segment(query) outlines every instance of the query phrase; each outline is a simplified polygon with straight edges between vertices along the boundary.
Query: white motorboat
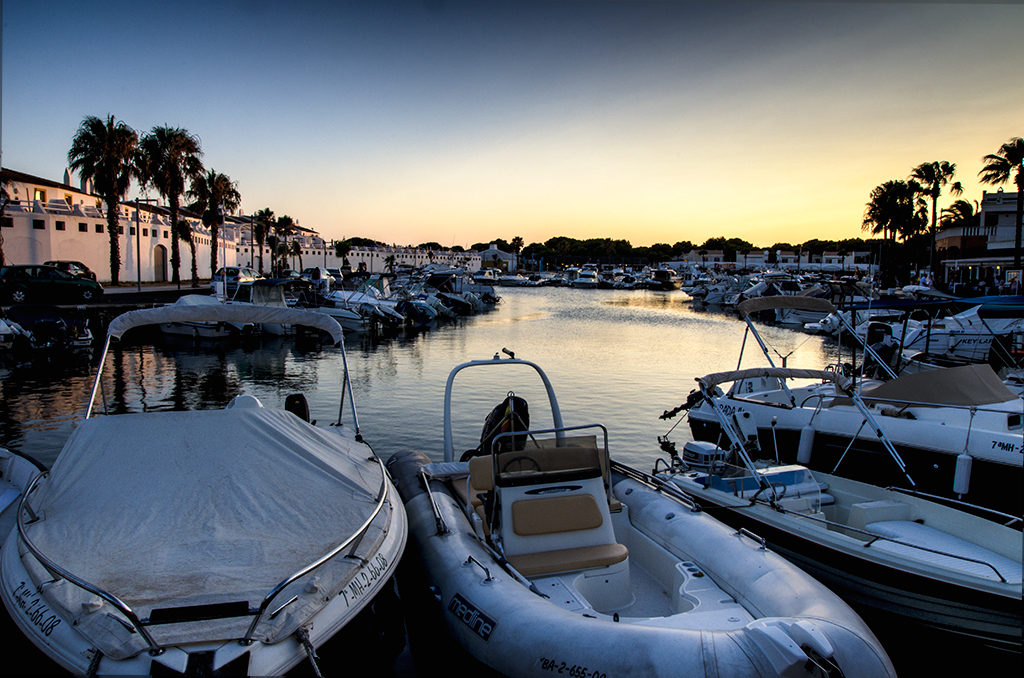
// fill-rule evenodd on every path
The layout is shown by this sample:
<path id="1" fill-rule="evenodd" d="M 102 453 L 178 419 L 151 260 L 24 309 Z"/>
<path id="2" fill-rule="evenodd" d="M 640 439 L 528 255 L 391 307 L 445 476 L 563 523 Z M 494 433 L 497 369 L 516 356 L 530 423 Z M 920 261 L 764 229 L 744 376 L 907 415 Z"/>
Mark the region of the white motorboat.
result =
<path id="1" fill-rule="evenodd" d="M 836 379 L 836 370 L 785 371 L 781 368 L 759 368 L 761 372 L 737 371 L 705 376 L 716 386 L 732 382 L 727 392 L 715 391 L 714 400 L 729 413 L 744 413 L 755 425 L 762 448 L 772 454 L 777 448 L 780 462 L 805 464 L 812 469 L 880 486 L 896 486 L 971 505 L 999 522 L 1015 522 L 1019 529 L 1024 506 L 1019 488 L 1024 484 L 1021 449 L 1024 444 L 1024 401 L 1005 386 L 988 365 L 980 364 L 904 375 L 886 382 L 861 380 L 856 390 L 847 391 Z M 698 398 L 687 413 L 693 439 L 718 443 L 724 434 L 710 406 Z M 749 315 L 777 298 L 762 298 L 744 302 L 738 307 L 770 363 L 769 350 Z M 791 304 L 800 297 L 785 297 Z M 790 381 L 795 378 L 803 379 L 802 385 Z"/>
<path id="2" fill-rule="evenodd" d="M 576 288 L 593 289 L 597 288 L 599 284 L 599 278 L 596 270 L 584 267 L 572 281 L 571 285 Z"/>
<path id="3" fill-rule="evenodd" d="M 38 475 L 19 506 L 17 527 L 0 550 L 0 596 L 21 631 L 60 666 L 76 674 L 281 674 L 305 659 L 356 616 L 388 583 L 405 547 L 407 515 L 381 462 L 360 436 L 354 406 L 351 410 L 355 424 L 324 429 L 310 425 L 304 397 L 290 396 L 285 410 L 266 410 L 254 396 L 238 395 L 225 409 L 90 417 L 103 372 L 97 374 L 85 419 L 76 429 L 48 473 Z M 110 323 L 101 368 L 111 342 L 136 325 L 172 322 L 243 322 L 303 325 L 329 334 L 334 345 L 342 342 L 341 328 L 328 317 L 296 309 L 217 305 L 156 308 L 125 313 Z"/>
<path id="4" fill-rule="evenodd" d="M 549 672 L 601 678 L 608 676 L 895 676 L 883 649 L 861 619 L 831 591 L 768 549 L 752 533 L 733 530 L 701 511 L 672 485 L 610 460 L 604 426 L 564 426 L 552 386 L 543 371 L 530 361 L 496 358 L 458 365 L 449 376 L 445 395 L 444 462 L 434 463 L 420 452 L 398 452 L 387 463 L 404 499 L 426 580 L 441 605 L 429 625 L 441 624 L 471 655 L 507 676 L 545 675 Z M 548 394 L 553 427 L 524 429 L 530 423 L 516 419 L 524 409 L 514 397 L 504 401 L 488 419 L 481 447 L 487 454 L 455 462 L 451 399 L 454 377 L 465 368 L 523 368 L 536 370 Z"/>
<path id="5" fill-rule="evenodd" d="M 0 539 L 5 539 L 16 526 L 16 517 L 19 504 L 24 492 L 34 478 L 45 469 L 28 456 L 16 454 L 5 448 L 0 447 Z"/>
<path id="6" fill-rule="evenodd" d="M 285 289 L 294 284 L 292 279 L 260 279 L 239 282 L 230 303 L 235 304 L 282 308 L 289 308 L 285 294 Z M 268 323 L 261 326 L 261 331 L 267 334 L 278 336 L 289 334 L 293 330 L 290 326 L 277 323 Z"/>
<path id="7" fill-rule="evenodd" d="M 164 334 L 191 337 L 198 339 L 226 339 L 230 337 L 255 335 L 259 330 L 258 326 L 250 322 L 243 322 L 224 320 L 203 321 L 193 320 L 160 322 L 159 325 Z M 173 306 L 186 308 L 193 307 L 220 307 L 225 305 L 215 297 L 209 295 L 192 294 L 180 296 Z"/>
<path id="8" fill-rule="evenodd" d="M 713 408 L 727 439 L 722 448 L 707 442 L 687 442 L 680 458 L 673 445 L 662 445 L 673 455 L 670 463 L 655 469 L 655 476 L 672 482 L 719 518 L 738 529 L 748 529 L 765 538 L 770 546 L 852 603 L 859 603 L 889 616 L 886 627 L 908 632 L 907 623 L 913 624 L 915 636 L 936 642 L 953 641 L 966 653 L 978 650 L 977 641 L 1002 653 L 1015 653 L 1019 662 L 1021 650 L 1022 531 L 910 494 L 767 459 L 757 444 L 757 435 L 740 411 L 728 416 L 710 394 L 712 380 L 698 380 L 706 403 Z"/>

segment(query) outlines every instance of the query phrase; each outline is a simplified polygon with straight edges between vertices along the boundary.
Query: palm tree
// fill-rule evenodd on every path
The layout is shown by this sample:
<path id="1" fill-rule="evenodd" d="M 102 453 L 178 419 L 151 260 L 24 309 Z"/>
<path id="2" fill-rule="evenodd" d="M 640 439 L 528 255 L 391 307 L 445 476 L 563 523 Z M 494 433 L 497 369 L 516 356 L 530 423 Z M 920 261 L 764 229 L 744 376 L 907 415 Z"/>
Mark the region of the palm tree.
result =
<path id="1" fill-rule="evenodd" d="M 943 210 L 940 217 L 940 222 L 944 229 L 963 228 L 971 228 L 979 225 L 979 216 L 976 204 L 972 204 L 966 200 L 958 200 L 949 207 Z"/>
<path id="2" fill-rule="evenodd" d="M 224 213 L 235 212 L 241 203 L 241 196 L 237 189 L 237 184 L 225 175 L 211 168 L 205 175 L 194 178 L 187 194 L 191 201 L 189 209 L 200 214 L 202 222 L 210 231 L 212 244 L 211 251 L 211 276 L 215 275 L 218 269 L 218 246 L 219 226 L 224 223 Z"/>
<path id="3" fill-rule="evenodd" d="M 192 226 L 187 220 L 179 220 L 173 229 L 174 237 L 188 244 L 191 255 L 191 287 L 198 289 L 199 285 L 197 268 L 196 245 Z"/>
<path id="4" fill-rule="evenodd" d="M 392 273 L 394 272 L 395 260 L 395 255 L 388 255 L 384 260 L 385 270 Z"/>
<path id="5" fill-rule="evenodd" d="M 274 234 L 277 241 L 277 253 L 283 261 L 290 251 L 287 242 L 287 237 L 294 233 L 296 223 L 293 218 L 288 215 L 283 215 L 277 218 L 273 225 Z"/>
<path id="6" fill-rule="evenodd" d="M 1006 183 L 1012 175 L 1017 189 L 1014 270 L 1021 270 L 1022 224 L 1022 214 L 1024 214 L 1024 139 L 1016 136 L 1002 145 L 997 153 L 986 155 L 982 159 L 985 164 L 979 174 L 980 181 L 985 184 L 993 185 Z"/>
<path id="7" fill-rule="evenodd" d="M 91 115 L 84 118 L 77 131 L 68 154 L 68 161 L 71 169 L 77 171 L 82 179 L 93 181 L 97 191 L 102 196 L 106 206 L 107 228 L 110 244 L 111 285 L 119 285 L 120 256 L 119 239 L 120 235 L 119 206 L 137 172 L 134 162 L 139 142 L 138 133 L 123 122 L 115 122 L 113 115 L 108 115 L 105 121 Z"/>
<path id="8" fill-rule="evenodd" d="M 920 186 L 914 181 L 890 180 L 872 190 L 862 221 L 862 230 L 868 230 L 875 235 L 881 234 L 884 240 L 895 240 L 898 235 L 905 241 L 922 230 L 926 222 L 925 205 L 920 195 Z"/>
<path id="9" fill-rule="evenodd" d="M 299 264 L 298 269 L 299 271 L 303 270 L 302 257 L 302 249 L 300 241 L 294 239 L 291 243 L 289 250 L 289 254 L 293 256 L 297 256 Z"/>
<path id="10" fill-rule="evenodd" d="M 931 199 L 931 222 L 929 231 L 931 239 L 931 249 L 930 264 L 933 277 L 937 271 L 937 262 L 935 249 L 938 213 L 937 208 L 937 202 L 943 187 L 949 185 L 950 193 L 955 196 L 959 196 L 962 192 L 962 186 L 960 182 L 952 182 L 956 169 L 955 164 L 944 161 L 935 161 L 921 164 L 912 170 L 909 179 L 917 182 L 920 186 L 921 194 Z"/>
<path id="11" fill-rule="evenodd" d="M 263 264 L 263 249 L 268 235 L 270 234 L 275 218 L 274 212 L 269 208 L 265 208 L 254 213 L 253 230 L 253 236 L 259 251 L 259 271 L 261 275 L 264 269 Z"/>
<path id="12" fill-rule="evenodd" d="M 144 183 L 154 186 L 168 202 L 171 224 L 177 224 L 180 205 L 180 197 L 185 191 L 185 180 L 194 180 L 203 173 L 201 141 L 183 128 L 173 128 L 166 126 L 153 128 L 140 142 L 139 173 Z M 180 256 L 177 238 L 172 238 L 172 252 L 171 261 L 173 270 L 172 279 L 180 287 Z"/>

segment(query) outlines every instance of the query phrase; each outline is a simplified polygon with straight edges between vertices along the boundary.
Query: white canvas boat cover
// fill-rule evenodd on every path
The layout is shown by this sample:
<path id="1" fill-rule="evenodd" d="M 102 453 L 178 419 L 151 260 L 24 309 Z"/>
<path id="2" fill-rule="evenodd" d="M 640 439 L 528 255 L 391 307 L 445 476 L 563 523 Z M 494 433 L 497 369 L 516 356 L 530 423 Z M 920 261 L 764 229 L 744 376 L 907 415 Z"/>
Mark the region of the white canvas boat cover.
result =
<path id="1" fill-rule="evenodd" d="M 119 316 L 109 324 L 108 337 L 119 339 L 130 328 L 146 325 L 177 322 L 223 322 L 246 323 L 273 323 L 299 325 L 320 329 L 330 334 L 335 345 L 342 343 L 342 327 L 333 319 L 325 315 L 301 309 L 245 305 L 216 304 L 187 302 L 156 308 L 130 311 Z"/>
<path id="2" fill-rule="evenodd" d="M 850 379 L 834 371 L 787 368 L 758 367 L 710 374 L 696 380 L 709 390 L 722 383 L 742 380 L 764 378 L 795 379 L 799 378 L 810 379 L 818 379 L 836 383 L 839 388 L 846 390 L 850 387 Z"/>
<path id="3" fill-rule="evenodd" d="M 373 513 L 382 488 L 383 470 L 366 445 L 312 426 L 289 412 L 250 406 L 222 410 L 117 415 L 84 420 L 70 438 L 31 504 L 42 519 L 26 527 L 26 534 L 46 557 L 72 574 L 120 598 L 142 619 L 152 618 L 154 610 L 240 602 L 253 611 L 277 584 L 329 553 L 359 529 Z M 344 588 L 367 561 L 375 557 L 392 518 L 387 502 L 362 539 L 318 569 L 285 589 L 269 607 L 271 611 L 298 595 L 274 620 L 265 613 L 254 637 L 270 643 L 284 639 Z M 78 618 L 77 628 L 107 655 L 123 659 L 147 648 L 143 640 L 116 621 L 113 606 L 63 580 L 45 590 L 48 601 Z M 153 625 L 147 628 L 160 645 L 244 637 L 252 616 Z M 48 582 L 32 557 L 25 562 Z"/>

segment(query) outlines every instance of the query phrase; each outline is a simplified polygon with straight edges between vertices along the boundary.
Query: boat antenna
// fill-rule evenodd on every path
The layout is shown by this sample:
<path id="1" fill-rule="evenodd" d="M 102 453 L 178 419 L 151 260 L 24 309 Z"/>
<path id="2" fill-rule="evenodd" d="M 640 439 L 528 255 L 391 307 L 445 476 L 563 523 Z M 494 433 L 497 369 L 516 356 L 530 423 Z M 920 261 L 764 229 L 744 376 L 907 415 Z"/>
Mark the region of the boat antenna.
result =
<path id="1" fill-rule="evenodd" d="M 504 353 L 510 357 L 510 358 L 515 359 L 515 355 L 514 352 L 506 348 L 502 348 L 500 352 Z"/>

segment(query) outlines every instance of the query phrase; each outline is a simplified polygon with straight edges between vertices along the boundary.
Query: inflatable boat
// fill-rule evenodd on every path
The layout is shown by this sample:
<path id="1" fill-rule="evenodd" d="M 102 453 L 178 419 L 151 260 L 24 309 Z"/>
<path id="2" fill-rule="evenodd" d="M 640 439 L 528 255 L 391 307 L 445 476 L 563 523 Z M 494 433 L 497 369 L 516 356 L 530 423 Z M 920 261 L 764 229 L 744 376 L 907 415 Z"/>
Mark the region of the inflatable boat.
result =
<path id="1" fill-rule="evenodd" d="M 583 678 L 634 676 L 895 676 L 887 655 L 863 621 L 835 594 L 770 550 L 755 533 L 729 528 L 701 511 L 676 486 L 609 460 L 607 431 L 602 425 L 564 426 L 552 386 L 541 368 L 529 361 L 495 358 L 458 365 L 449 376 L 445 394 L 444 462 L 435 463 L 419 451 L 398 452 L 387 463 L 406 506 L 410 530 L 420 560 L 449 634 L 478 660 L 508 676 L 568 675 Z M 525 403 L 511 394 L 488 418 L 480 447 L 456 462 L 452 437 L 452 385 L 456 374 L 467 368 L 514 366 L 532 367 L 544 383 L 552 413 L 551 428 L 528 428 Z"/>

